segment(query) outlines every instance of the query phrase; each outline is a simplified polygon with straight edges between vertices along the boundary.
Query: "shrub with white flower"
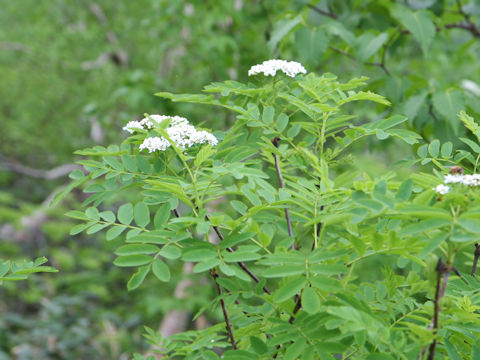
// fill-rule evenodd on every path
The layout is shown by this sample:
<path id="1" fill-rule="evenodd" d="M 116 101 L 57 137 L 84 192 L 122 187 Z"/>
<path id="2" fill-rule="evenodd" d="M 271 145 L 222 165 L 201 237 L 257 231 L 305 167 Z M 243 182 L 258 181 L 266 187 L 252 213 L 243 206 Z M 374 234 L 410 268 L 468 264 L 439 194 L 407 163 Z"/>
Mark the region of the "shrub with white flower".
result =
<path id="1" fill-rule="evenodd" d="M 289 62 L 285 60 L 274 59 L 265 61 L 261 64 L 253 65 L 248 72 L 248 76 L 256 75 L 262 73 L 266 76 L 276 76 L 277 71 L 281 71 L 290 77 L 294 77 L 300 73 L 306 74 L 307 72 L 303 65 L 297 62 L 291 61 Z"/>
<path id="2" fill-rule="evenodd" d="M 447 174 L 444 178 L 444 184 L 439 184 L 433 189 L 438 193 L 443 195 L 449 192 L 450 186 L 444 185 L 447 184 L 458 184 L 471 187 L 476 187 L 480 185 L 480 174 L 465 175 L 463 174 Z"/>
<path id="3" fill-rule="evenodd" d="M 171 141 L 179 148 L 184 150 L 198 144 L 203 144 L 207 143 L 213 146 L 217 146 L 218 142 L 216 137 L 207 131 L 200 131 L 190 124 L 187 119 L 179 116 L 155 115 L 150 115 L 140 121 L 129 121 L 123 129 L 131 134 L 135 133 L 138 130 L 149 130 L 154 127 L 154 123 L 159 124 L 170 119 L 170 122 L 165 130 L 170 141 L 164 137 L 147 137 L 139 147 L 140 151 L 146 150 L 150 153 L 157 151 L 164 151 L 171 146 Z"/>

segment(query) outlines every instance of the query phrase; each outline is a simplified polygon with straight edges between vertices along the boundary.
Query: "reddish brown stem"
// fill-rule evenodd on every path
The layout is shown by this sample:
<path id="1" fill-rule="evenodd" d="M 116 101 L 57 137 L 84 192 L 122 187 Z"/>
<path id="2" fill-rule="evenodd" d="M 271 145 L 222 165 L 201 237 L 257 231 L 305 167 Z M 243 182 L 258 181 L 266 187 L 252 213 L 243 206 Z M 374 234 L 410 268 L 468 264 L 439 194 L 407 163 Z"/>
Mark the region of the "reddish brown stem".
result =
<path id="1" fill-rule="evenodd" d="M 451 271 L 451 267 L 442 263 L 441 257 L 438 261 L 436 269 L 437 275 L 437 279 L 435 296 L 434 305 L 433 328 L 435 338 L 431 344 L 429 348 L 428 360 L 434 360 L 436 348 L 437 340 L 436 335 L 437 337 L 439 325 L 440 301 L 445 294 L 446 289 L 449 277 Z M 443 276 L 443 282 L 441 281 Z"/>
<path id="2" fill-rule="evenodd" d="M 217 281 L 218 275 L 215 268 L 211 270 L 211 274 L 215 282 L 217 290 L 217 292 L 220 298 L 220 302 L 222 309 L 223 314 L 226 325 L 227 332 L 231 342 L 233 349 L 237 350 L 237 345 L 234 337 L 230 321 L 227 311 L 225 303 L 222 297 L 221 298 L 222 292 L 221 286 L 220 286 Z"/>
<path id="3" fill-rule="evenodd" d="M 293 310 L 293 314 L 291 315 L 289 319 L 289 323 L 291 324 L 294 322 L 295 318 L 295 316 L 300 309 L 301 307 L 301 297 L 300 295 L 296 295 L 295 298 L 295 306 Z"/>
<path id="4" fill-rule="evenodd" d="M 480 244 L 476 243 L 475 244 L 474 260 L 473 262 L 472 271 L 471 275 L 474 276 L 476 275 L 476 273 L 479 257 L 480 259 Z"/>

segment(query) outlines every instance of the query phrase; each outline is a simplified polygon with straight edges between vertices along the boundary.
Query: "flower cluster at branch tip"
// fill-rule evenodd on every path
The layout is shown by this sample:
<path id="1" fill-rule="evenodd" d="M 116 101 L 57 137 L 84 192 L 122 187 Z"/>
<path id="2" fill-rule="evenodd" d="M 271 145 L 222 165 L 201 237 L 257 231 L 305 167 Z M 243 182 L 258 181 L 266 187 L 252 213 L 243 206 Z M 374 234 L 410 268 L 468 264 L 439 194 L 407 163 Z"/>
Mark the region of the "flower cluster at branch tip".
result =
<path id="1" fill-rule="evenodd" d="M 461 174 L 447 174 L 444 178 L 444 184 L 438 185 L 433 189 L 438 193 L 443 195 L 449 192 L 450 186 L 444 185 L 447 184 L 458 184 L 475 187 L 480 186 L 480 174 L 465 175 Z"/>
<path id="2" fill-rule="evenodd" d="M 175 145 L 183 150 L 191 147 L 196 144 L 202 144 L 207 143 L 213 146 L 217 146 L 218 142 L 217 137 L 206 131 L 199 131 L 189 123 L 187 119 L 179 116 L 152 115 L 139 121 L 131 121 L 127 123 L 123 130 L 127 131 L 132 134 L 138 129 L 144 129 L 149 130 L 154 126 L 153 121 L 159 124 L 166 119 L 172 119 L 165 131 L 167 132 L 169 138 Z M 164 151 L 172 145 L 165 137 L 147 137 L 139 147 L 140 150 L 147 150 L 151 153 L 157 151 Z"/>
<path id="3" fill-rule="evenodd" d="M 266 76 L 275 76 L 277 71 L 281 71 L 285 73 L 288 77 L 294 77 L 300 73 L 306 74 L 307 72 L 305 68 L 300 63 L 292 61 L 289 62 L 284 60 L 275 59 L 273 60 L 264 61 L 262 64 L 253 65 L 248 72 L 248 76 L 256 75 L 262 73 Z"/>

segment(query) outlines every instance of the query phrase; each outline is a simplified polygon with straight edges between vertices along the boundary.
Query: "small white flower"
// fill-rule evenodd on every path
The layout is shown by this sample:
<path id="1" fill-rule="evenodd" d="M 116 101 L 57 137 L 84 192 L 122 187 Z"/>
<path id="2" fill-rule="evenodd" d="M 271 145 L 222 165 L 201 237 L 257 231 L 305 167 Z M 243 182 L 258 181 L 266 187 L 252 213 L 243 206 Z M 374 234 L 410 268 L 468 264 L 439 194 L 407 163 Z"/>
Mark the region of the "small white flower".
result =
<path id="1" fill-rule="evenodd" d="M 439 184 L 434 188 L 432 189 L 434 190 L 438 193 L 444 195 L 448 193 L 450 189 L 450 187 L 443 184 Z"/>
<path id="2" fill-rule="evenodd" d="M 143 142 L 139 147 L 140 151 L 147 149 L 149 153 L 151 153 L 157 151 L 165 151 L 168 147 L 172 146 L 171 145 L 166 139 L 158 137 L 149 137 L 151 138 L 146 138 Z"/>
<path id="3" fill-rule="evenodd" d="M 480 179 L 479 174 L 475 174 L 471 175 L 464 175 L 462 184 L 469 186 L 478 186 L 480 183 Z"/>
<path id="4" fill-rule="evenodd" d="M 153 122 L 160 123 L 167 119 L 171 120 L 166 129 L 165 129 L 170 139 L 175 145 L 183 150 L 191 147 L 196 144 L 202 144 L 207 143 L 213 146 L 217 146 L 218 142 L 217 137 L 206 131 L 198 131 L 194 126 L 190 125 L 187 119 L 179 116 L 151 115 L 150 116 L 139 121 L 130 121 L 123 129 L 133 134 L 137 128 L 150 130 L 154 126 Z M 165 137 L 150 137 L 145 139 L 139 147 L 140 151 L 147 150 L 150 152 L 160 151 L 164 151 L 172 145 Z"/>
<path id="5" fill-rule="evenodd" d="M 463 183 L 464 179 L 463 180 L 463 175 L 459 174 L 446 174 L 444 178 L 444 182 L 445 184 L 454 183 Z"/>
<path id="6" fill-rule="evenodd" d="M 256 75 L 262 73 L 266 76 L 275 76 L 277 71 L 281 71 L 285 73 L 288 77 L 294 77 L 300 73 L 306 74 L 307 72 L 303 65 L 297 62 L 291 61 L 289 62 L 284 60 L 274 59 L 265 61 L 261 64 L 253 65 L 248 72 L 248 76 Z"/>
<path id="7" fill-rule="evenodd" d="M 141 122 L 137 121 L 129 121 L 123 128 L 124 131 L 128 131 L 131 135 L 132 134 L 134 133 L 136 129 L 143 129 L 143 125 Z"/>

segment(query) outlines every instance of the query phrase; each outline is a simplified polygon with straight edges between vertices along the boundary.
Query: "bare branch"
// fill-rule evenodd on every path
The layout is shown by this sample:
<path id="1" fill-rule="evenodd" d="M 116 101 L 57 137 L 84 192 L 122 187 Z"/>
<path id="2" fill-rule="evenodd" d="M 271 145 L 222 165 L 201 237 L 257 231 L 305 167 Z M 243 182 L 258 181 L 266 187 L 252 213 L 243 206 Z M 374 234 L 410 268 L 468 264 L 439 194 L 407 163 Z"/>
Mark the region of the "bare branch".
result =
<path id="1" fill-rule="evenodd" d="M 82 169 L 81 166 L 73 164 L 67 164 L 61 165 L 52 169 L 47 170 L 31 168 L 15 161 L 8 159 L 4 156 L 0 154 L 0 165 L 4 167 L 7 170 L 9 170 L 19 174 L 35 178 L 43 179 L 48 180 L 53 180 L 67 175 L 74 170 L 78 169 Z"/>

